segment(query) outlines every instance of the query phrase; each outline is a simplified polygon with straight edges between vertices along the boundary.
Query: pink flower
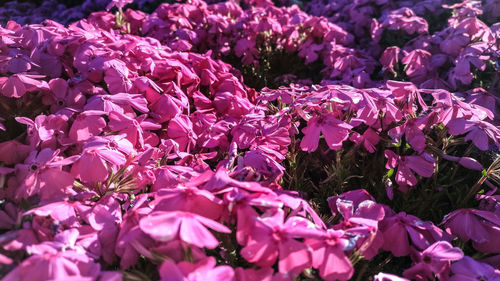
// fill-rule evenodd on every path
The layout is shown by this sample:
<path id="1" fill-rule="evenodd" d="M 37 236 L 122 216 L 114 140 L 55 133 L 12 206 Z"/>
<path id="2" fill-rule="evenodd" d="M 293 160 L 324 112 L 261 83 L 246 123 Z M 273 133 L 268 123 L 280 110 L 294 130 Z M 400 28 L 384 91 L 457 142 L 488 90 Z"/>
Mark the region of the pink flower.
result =
<path id="1" fill-rule="evenodd" d="M 374 281 L 410 281 L 410 280 L 392 274 L 384 273 L 381 272 L 374 276 Z"/>
<path id="2" fill-rule="evenodd" d="M 177 237 L 178 237 L 183 241 L 197 247 L 213 249 L 219 245 L 219 241 L 211 234 L 207 227 L 219 232 L 228 233 L 232 232 L 227 227 L 215 221 L 193 213 L 180 211 L 165 212 L 163 211 L 153 211 L 151 214 L 140 220 L 140 226 L 141 230 L 149 235 L 154 239 L 158 241 L 169 241 Z"/>
<path id="3" fill-rule="evenodd" d="M 304 137 L 301 142 L 301 147 L 303 151 L 312 152 L 316 150 L 318 146 L 320 135 L 321 132 L 325 138 L 326 142 L 330 149 L 337 150 L 341 148 L 343 143 L 348 137 L 352 126 L 331 116 L 328 114 L 324 114 L 312 117 L 308 122 L 307 126 L 303 129 Z"/>
<path id="4" fill-rule="evenodd" d="M 110 170 L 115 170 L 126 163 L 127 157 L 134 151 L 131 143 L 123 136 L 111 136 L 109 137 L 92 137 L 83 147 L 83 152 L 79 160 L 73 165 L 71 170 L 72 174 L 79 178 L 85 182 L 101 182 L 107 179 L 108 173 L 109 173 L 108 166 L 109 165 Z M 93 167 L 92 169 L 88 169 L 88 167 Z"/>
<path id="5" fill-rule="evenodd" d="M 220 217 L 223 210 L 221 200 L 208 191 L 199 189 L 195 187 L 187 187 L 179 186 L 178 188 L 160 189 L 157 194 L 154 202 L 153 200 L 154 207 L 154 211 L 180 211 L 191 212 L 211 219 L 216 220 Z"/>
<path id="6" fill-rule="evenodd" d="M 246 245 L 249 238 L 249 232 L 252 230 L 253 226 L 254 217 L 258 217 L 258 214 L 254 208 L 264 209 L 263 210 L 270 208 L 282 208 L 283 204 L 275 193 L 269 193 L 261 192 L 251 193 L 239 188 L 232 188 L 224 194 L 224 200 L 228 206 L 229 211 L 236 213 L 237 225 L 236 238 L 239 244 Z"/>
<path id="7" fill-rule="evenodd" d="M 338 199 L 336 201 L 336 208 L 343 217 L 345 221 L 341 221 L 338 225 L 335 225 L 335 229 L 342 229 L 347 233 L 355 237 L 353 246 L 356 246 L 358 251 L 367 259 L 370 259 L 376 255 L 384 243 L 382 234 L 379 230 L 379 222 L 385 217 L 385 211 L 383 206 L 371 200 L 365 200 L 358 203 L 350 200 Z"/>
<path id="8" fill-rule="evenodd" d="M 459 209 L 448 214 L 444 219 L 442 223 L 445 227 L 451 231 L 451 233 L 457 236 L 463 241 L 473 240 L 473 247 L 490 252 L 496 252 L 500 251 L 499 245 L 495 242 L 493 237 L 500 235 L 500 220 L 495 213 L 483 210 L 469 209 Z"/>
<path id="9" fill-rule="evenodd" d="M 464 281 L 475 280 L 496 281 L 500 281 L 500 271 L 487 264 L 479 262 L 468 256 L 464 256 L 462 259 L 456 262 L 451 265 L 451 269 L 453 273 L 453 277 L 450 277 L 449 281 Z"/>
<path id="10" fill-rule="evenodd" d="M 315 239 L 306 239 L 305 243 L 312 249 L 312 266 L 318 269 L 321 277 L 325 280 L 348 280 L 352 277 L 354 270 L 352 265 L 344 251 L 348 250 L 354 246 L 348 239 L 344 238 L 344 232 L 328 229 L 326 232 L 322 233 L 321 238 Z"/>
<path id="11" fill-rule="evenodd" d="M 6 165 L 10 165 L 15 164 L 22 162 L 30 154 L 31 150 L 30 146 L 23 144 L 18 141 L 14 139 L 9 141 L 0 142 L 0 161 L 4 162 Z"/>
<path id="12" fill-rule="evenodd" d="M 7 97 L 12 97 L 17 98 L 22 97 L 25 93 L 39 89 L 48 89 L 48 85 L 45 81 L 37 80 L 46 77 L 42 75 L 22 74 L 15 74 L 8 77 L 8 78 L 4 77 L 0 78 L 0 94 L 1 94 Z"/>
<path id="13" fill-rule="evenodd" d="M 423 78 L 427 73 L 431 59 L 432 55 L 428 52 L 424 50 L 420 49 L 416 49 L 412 51 L 402 59 L 402 63 L 405 65 L 406 73 L 409 77 L 414 78 Z"/>
<path id="14" fill-rule="evenodd" d="M 380 223 L 380 230 L 384 236 L 384 244 L 382 248 L 387 251 L 391 251 L 395 257 L 405 256 L 410 254 L 410 245 L 414 245 L 418 249 L 422 250 L 426 248 L 431 244 L 439 240 L 443 240 L 444 234 L 442 230 L 435 226 L 430 222 L 425 222 L 414 216 L 402 212 L 393 216 L 387 217 Z"/>
<path id="15" fill-rule="evenodd" d="M 464 255 L 462 251 L 458 248 L 453 247 L 449 242 L 443 241 L 438 241 L 430 246 L 421 253 L 416 253 L 416 263 L 410 268 L 404 271 L 403 274 L 406 278 L 421 280 L 435 280 L 434 274 L 436 274 L 439 280 L 445 280 L 448 278 L 450 270 L 450 262 L 456 260 L 462 259 Z"/>
<path id="16" fill-rule="evenodd" d="M 500 130 L 496 127 L 488 122 L 482 121 L 471 121 L 463 119 L 454 119 L 449 121 L 447 125 L 450 134 L 455 136 L 464 134 L 468 133 L 465 137 L 465 141 L 473 140 L 472 141 L 476 147 L 483 151 L 488 150 L 489 146 L 490 138 L 498 148 L 498 139 L 500 139 Z"/>
<path id="17" fill-rule="evenodd" d="M 259 269 L 255 269 L 251 268 L 247 269 L 240 267 L 239 267 L 235 269 L 235 277 L 236 281 L 272 281 L 272 278 L 274 271 L 271 267 L 266 267 Z"/>
<path id="18" fill-rule="evenodd" d="M 42 199 L 49 200 L 47 199 L 53 200 L 58 197 L 63 198 L 66 193 L 73 185 L 74 178 L 71 174 L 65 171 L 61 170 L 61 167 L 72 163 L 77 160 L 78 156 L 62 159 L 56 155 L 60 154 L 58 149 L 55 151 L 47 148 L 40 151 L 32 151 L 23 164 L 16 165 L 17 175 L 20 180 L 21 184 L 16 193 L 18 198 L 27 198 L 32 195 L 39 194 Z"/>
<path id="19" fill-rule="evenodd" d="M 112 8 L 116 6 L 117 8 L 121 9 L 126 5 L 130 3 L 134 2 L 134 0 L 113 0 L 106 6 L 106 10 L 108 11 Z"/>
<path id="20" fill-rule="evenodd" d="M 406 140 L 411 147 L 418 153 L 422 153 L 426 147 L 426 138 L 423 132 L 426 126 L 426 118 L 411 118 L 401 125 L 394 128 L 388 131 L 388 135 L 396 142 L 400 142 L 404 133 Z"/>
<path id="21" fill-rule="evenodd" d="M 395 68 L 399 67 L 398 66 L 399 60 L 399 56 L 400 48 L 395 46 L 393 46 L 385 49 L 383 53 L 380 58 L 380 62 L 384 68 L 385 69 L 389 70 L 391 73 L 395 73 L 394 67 Z"/>
<path id="22" fill-rule="evenodd" d="M 238 118 L 249 113 L 253 105 L 248 99 L 244 98 L 227 91 L 221 91 L 216 93 L 213 102 L 214 107 L 219 113 L 226 114 L 233 117 Z"/>
<path id="23" fill-rule="evenodd" d="M 51 104 L 51 112 L 57 112 L 58 110 L 65 109 L 68 107 L 75 109 L 82 109 L 86 101 L 85 97 L 80 90 L 84 87 L 86 83 L 82 83 L 79 85 L 73 85 L 73 82 L 68 84 L 66 80 L 60 78 L 57 78 L 50 80 L 49 85 L 52 95 L 51 95 L 43 100 L 46 104 Z M 48 97 L 51 101 L 46 101 Z"/>
<path id="24" fill-rule="evenodd" d="M 141 112 L 145 113 L 149 112 L 147 105 L 147 101 L 142 95 L 138 94 L 117 93 L 113 95 L 97 95 L 93 96 L 88 100 L 86 106 L 85 104 L 84 110 L 92 110 L 108 112 L 115 111 L 122 113 L 128 112 L 132 112 L 134 108 Z"/>
<path id="25" fill-rule="evenodd" d="M 120 258 L 120 266 L 122 269 L 126 269 L 136 264 L 142 254 L 150 256 L 150 253 L 146 253 L 143 249 L 151 249 L 155 244 L 154 240 L 140 229 L 140 220 L 145 215 L 151 212 L 151 208 L 144 206 L 147 199 L 147 193 L 136 197 L 137 198 L 130 203 L 134 205 L 123 215 L 123 221 L 118 228 L 119 232 L 117 238 L 112 231 L 107 233 L 111 235 L 104 235 L 100 237 L 100 241 L 103 241 L 105 245 L 117 242 L 116 243 L 115 252 Z M 107 252 L 103 252 L 104 255 Z M 110 257 L 113 257 L 111 253 Z"/>
<path id="26" fill-rule="evenodd" d="M 256 217 L 249 234 L 249 238 L 245 246 L 241 251 L 241 255 L 248 261 L 263 267 L 266 266 L 272 266 L 279 258 L 279 272 L 286 273 L 299 274 L 302 270 L 311 266 L 311 254 L 306 245 L 294 239 L 297 238 L 303 238 L 316 236 L 317 230 L 313 227 L 311 227 L 312 223 L 300 217 L 291 217 L 284 223 L 284 213 L 282 209 L 278 209 L 273 216 L 265 217 Z"/>
<path id="27" fill-rule="evenodd" d="M 483 165 L 476 160 L 472 158 L 468 157 L 458 157 L 447 155 L 444 154 L 442 157 L 447 160 L 455 162 L 457 162 L 464 167 L 468 169 L 474 170 L 481 171 L 484 169 Z"/>
<path id="28" fill-rule="evenodd" d="M 78 114 L 69 131 L 69 137 L 76 142 L 80 142 L 88 140 L 92 137 L 97 136 L 101 133 L 106 126 L 106 121 L 100 116 L 106 113 L 102 111 L 97 111 L 89 110 Z"/>
<path id="29" fill-rule="evenodd" d="M 428 25 L 426 20 L 415 15 L 415 14 L 410 8 L 404 7 L 397 10 L 393 10 L 387 15 L 385 20 L 383 21 L 382 26 L 387 27 L 391 30 L 397 30 L 401 29 L 406 31 L 409 34 L 419 33 L 420 34 L 428 32 Z"/>
<path id="30" fill-rule="evenodd" d="M 177 264 L 176 264 L 171 261 L 167 260 L 160 266 L 159 270 L 161 281 L 194 281 L 225 280 L 229 281 L 234 280 L 234 270 L 229 266 L 216 266 L 216 260 L 212 257 L 208 257 L 194 264 L 183 261 Z"/>
<path id="31" fill-rule="evenodd" d="M 179 144 L 179 150 L 185 152 L 190 152 L 194 146 L 196 142 L 197 136 L 192 129 L 193 125 L 191 121 L 188 116 L 184 115 L 179 115 L 169 121 L 167 132 L 168 137 L 175 141 Z"/>
<path id="32" fill-rule="evenodd" d="M 430 154 L 424 153 L 414 156 L 400 156 L 396 154 L 390 150 L 385 150 L 385 155 L 388 160 L 385 167 L 388 169 L 395 169 L 397 166 L 396 177 L 396 181 L 399 185 L 403 186 L 415 186 L 418 182 L 415 176 L 412 171 L 416 172 L 418 174 L 423 177 L 431 177 L 434 173 L 435 160 Z"/>
<path id="33" fill-rule="evenodd" d="M 25 281 L 32 280 L 36 281 L 49 280 L 71 280 L 72 278 L 85 279 L 96 279 L 100 272 L 100 265 L 93 262 L 93 260 L 86 255 L 70 249 L 63 251 L 58 251 L 51 247 L 44 247 L 42 251 L 36 251 L 36 253 L 25 260 L 17 267 L 2 279 L 6 281 L 11 281 L 18 280 Z"/>
<path id="34" fill-rule="evenodd" d="M 389 89 L 394 97 L 394 101 L 403 105 L 403 109 L 409 113 L 414 113 L 415 111 L 416 103 L 414 102 L 418 101 L 418 103 L 424 111 L 428 109 L 428 107 L 424 101 L 419 91 L 415 85 L 411 83 L 407 82 L 393 81 L 389 80 L 386 84 Z"/>
<path id="35" fill-rule="evenodd" d="M 158 136 L 150 131 L 157 130 L 161 129 L 161 125 L 157 123 L 150 119 L 148 119 L 146 114 L 133 118 L 118 112 L 113 111 L 109 113 L 109 128 L 114 131 L 118 131 L 120 135 L 121 134 L 126 135 L 127 140 L 129 140 L 135 148 L 138 145 L 139 148 L 143 148 L 147 144 L 154 146 L 158 145 L 159 141 Z"/>
<path id="36" fill-rule="evenodd" d="M 364 144 L 363 145 L 368 152 L 373 153 L 375 152 L 376 148 L 376 146 L 380 140 L 380 139 L 379 135 L 375 131 L 370 128 L 368 128 L 362 135 L 358 134 L 359 133 L 354 132 L 349 139 L 358 145 Z"/>
<path id="37" fill-rule="evenodd" d="M 48 216 L 54 220 L 68 227 L 73 227 L 78 226 L 77 214 L 76 210 L 80 207 L 82 207 L 82 203 L 78 202 L 58 201 L 60 202 L 52 202 L 30 210 L 24 213 L 24 215 L 33 215 L 42 217 L 46 217 Z"/>
<path id="38" fill-rule="evenodd" d="M 122 218 L 121 206 L 114 196 L 103 196 L 97 203 L 89 212 L 85 212 L 85 219 L 97 233 L 99 243 L 102 245 L 101 250 L 101 255 L 104 261 L 111 265 L 116 260 L 115 251 L 117 237 L 120 229 L 119 228 Z"/>

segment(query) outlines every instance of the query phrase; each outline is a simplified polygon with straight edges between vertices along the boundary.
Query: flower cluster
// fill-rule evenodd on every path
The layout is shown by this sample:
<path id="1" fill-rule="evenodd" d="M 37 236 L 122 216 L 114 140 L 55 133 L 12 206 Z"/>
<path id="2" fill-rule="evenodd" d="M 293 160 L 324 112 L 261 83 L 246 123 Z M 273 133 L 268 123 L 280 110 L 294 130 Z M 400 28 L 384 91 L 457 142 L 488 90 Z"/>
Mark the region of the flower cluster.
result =
<path id="1" fill-rule="evenodd" d="M 267 0 L 162 3 L 153 13 L 125 8 L 129 5 L 145 7 L 154 1 L 81 1 L 57 16 L 76 21 L 65 25 L 46 18 L 62 19 L 38 12 L 59 1 L 24 4 L 37 11 L 32 19 L 18 17 L 0 27 L 0 271 L 3 280 L 291 280 L 499 280 L 500 274 L 500 221 L 500 132 L 496 104 L 499 78 L 487 76 L 498 69 L 499 28 L 491 24 L 498 16 L 494 1 L 468 1 L 450 6 L 434 1 L 314 1 L 299 8 L 282 0 L 279 7 Z M 294 64 L 289 67 L 273 64 L 288 57 Z M 252 88 L 247 81 L 258 77 L 259 87 Z M 1 11 L 17 10 L 17 1 Z M 452 11 L 443 23 L 436 19 Z"/>

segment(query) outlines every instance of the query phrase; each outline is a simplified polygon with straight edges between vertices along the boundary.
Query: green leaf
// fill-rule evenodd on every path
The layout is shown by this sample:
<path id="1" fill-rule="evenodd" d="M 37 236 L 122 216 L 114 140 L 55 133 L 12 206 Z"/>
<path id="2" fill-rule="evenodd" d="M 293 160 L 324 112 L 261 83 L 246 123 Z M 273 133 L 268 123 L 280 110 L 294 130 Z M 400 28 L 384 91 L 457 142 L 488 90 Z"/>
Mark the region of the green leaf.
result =
<path id="1" fill-rule="evenodd" d="M 483 177 L 488 177 L 488 174 L 486 170 L 484 169 L 483 168 L 482 173 Z"/>
<path id="2" fill-rule="evenodd" d="M 386 174 L 385 176 L 386 178 L 390 178 L 393 174 L 394 173 L 394 169 L 390 169 Z"/>

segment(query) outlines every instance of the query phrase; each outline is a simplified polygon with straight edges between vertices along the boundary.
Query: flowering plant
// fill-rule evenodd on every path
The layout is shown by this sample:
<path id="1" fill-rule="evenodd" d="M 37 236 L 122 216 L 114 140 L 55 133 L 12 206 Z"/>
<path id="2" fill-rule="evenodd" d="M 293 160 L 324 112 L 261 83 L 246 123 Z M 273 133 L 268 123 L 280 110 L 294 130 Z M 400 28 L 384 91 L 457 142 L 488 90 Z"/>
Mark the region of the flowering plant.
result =
<path id="1" fill-rule="evenodd" d="M 0 149 L 0 276 L 5 280 L 409 280 L 500 280 L 500 192 L 500 134 L 498 106 L 499 12 L 493 1 L 466 1 L 452 5 L 439 1 L 273 1 L 265 0 L 211 1 L 193 0 L 159 4 L 154 1 L 76 1 L 64 4 L 55 0 L 20 4 L 16 0 L 0 8 L 0 16 L 12 12 L 14 21 L 0 17 Z M 45 9 L 61 4 L 62 14 L 52 14 Z M 19 12 L 26 6 L 34 14 L 28 17 Z"/>

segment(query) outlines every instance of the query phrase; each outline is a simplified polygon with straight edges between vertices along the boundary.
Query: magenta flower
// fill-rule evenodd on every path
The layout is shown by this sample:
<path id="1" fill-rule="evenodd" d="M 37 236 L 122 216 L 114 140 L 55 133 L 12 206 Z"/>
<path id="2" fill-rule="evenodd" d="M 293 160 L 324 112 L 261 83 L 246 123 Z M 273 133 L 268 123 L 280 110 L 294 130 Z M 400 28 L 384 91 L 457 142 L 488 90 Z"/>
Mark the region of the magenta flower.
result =
<path id="1" fill-rule="evenodd" d="M 341 229 L 355 238 L 353 244 L 357 247 L 359 252 L 362 253 L 365 258 L 370 259 L 376 255 L 384 243 L 382 234 L 379 230 L 379 222 L 385 217 L 385 211 L 383 206 L 371 200 L 367 200 L 357 203 L 350 200 L 337 199 L 335 203 L 338 211 L 343 217 L 345 219 L 335 226 L 335 229 Z"/>
<path id="2" fill-rule="evenodd" d="M 496 252 L 500 251 L 499 245 L 493 237 L 500 235 L 500 220 L 495 213 L 483 210 L 469 209 L 459 209 L 447 215 L 444 219 L 442 223 L 453 234 L 459 237 L 463 241 L 473 240 L 473 245 L 476 249 L 487 252 Z"/>
<path id="3" fill-rule="evenodd" d="M 196 142 L 197 136 L 192 129 L 193 125 L 191 121 L 188 116 L 184 115 L 179 115 L 169 121 L 167 132 L 168 137 L 175 141 L 179 144 L 179 150 L 185 152 L 189 153 L 194 146 Z"/>
<path id="4" fill-rule="evenodd" d="M 266 267 L 258 269 L 250 268 L 245 268 L 239 267 L 235 269 L 235 280 L 238 281 L 259 281 L 257 280 L 265 281 L 269 281 L 273 280 L 272 278 L 274 271 L 271 267 Z"/>
<path id="5" fill-rule="evenodd" d="M 374 276 L 374 281 L 410 281 L 409 279 L 403 278 L 392 274 L 384 273 L 381 272 Z"/>
<path id="6" fill-rule="evenodd" d="M 108 173 L 108 167 L 113 170 L 125 164 L 129 155 L 131 155 L 134 150 L 132 145 L 124 136 L 97 137 L 92 137 L 83 147 L 83 152 L 80 158 L 72 167 L 71 171 L 74 176 L 79 178 L 85 182 L 101 182 L 107 179 Z M 93 167 L 93 169 L 88 169 L 88 167 Z"/>
<path id="7" fill-rule="evenodd" d="M 383 129 L 387 128 L 391 123 L 395 122 L 399 122 L 403 117 L 403 113 L 397 106 L 392 99 L 385 96 L 379 96 L 375 101 L 376 105 L 376 109 L 374 121 L 378 123 L 378 115 L 380 111 L 383 115 L 382 124 Z"/>
<path id="8" fill-rule="evenodd" d="M 449 121 L 447 125 L 450 134 L 455 136 L 458 135 L 467 134 L 465 137 L 465 141 L 473 140 L 472 141 L 476 147 L 483 151 L 488 150 L 490 140 L 492 140 L 495 145 L 499 147 L 498 141 L 500 138 L 500 130 L 496 127 L 488 122 L 482 121 L 471 121 L 463 119 L 454 119 Z"/>
<path id="9" fill-rule="evenodd" d="M 174 263 L 168 260 L 161 265 L 159 270 L 161 281 L 187 281 L 224 280 L 231 281 L 234 277 L 234 270 L 229 266 L 216 266 L 216 260 L 212 257 L 208 257 L 194 264 L 183 261 L 177 264 Z"/>
<path id="10" fill-rule="evenodd" d="M 114 131 L 116 131 L 120 134 L 126 135 L 127 140 L 129 140 L 135 148 L 138 145 L 139 148 L 143 148 L 147 143 L 155 147 L 159 142 L 157 135 L 148 130 L 157 130 L 161 129 L 161 125 L 157 123 L 150 119 L 148 119 L 146 114 L 133 118 L 121 113 L 115 111 L 109 112 L 109 128 Z"/>
<path id="11" fill-rule="evenodd" d="M 420 49 L 415 49 L 409 53 L 402 59 L 402 63 L 405 65 L 406 73 L 409 77 L 414 78 L 423 78 L 427 74 L 431 59 L 432 55 L 428 52 L 424 50 Z"/>
<path id="12" fill-rule="evenodd" d="M 432 156 L 426 153 L 423 153 L 419 155 L 409 156 L 400 156 L 396 154 L 390 150 L 385 150 L 385 155 L 388 160 L 385 167 L 388 169 L 395 169 L 397 166 L 396 177 L 396 181 L 399 185 L 403 187 L 408 186 L 415 186 L 418 181 L 413 172 L 415 172 L 423 177 L 431 177 L 434 173 L 435 160 Z"/>
<path id="13" fill-rule="evenodd" d="M 248 99 L 240 97 L 230 92 L 217 92 L 214 98 L 213 103 L 214 107 L 219 113 L 226 114 L 233 117 L 238 118 L 249 113 L 252 107 L 254 106 Z"/>
<path id="14" fill-rule="evenodd" d="M 380 140 L 380 136 L 375 131 L 370 128 L 369 128 L 361 135 L 355 132 L 353 133 L 349 139 L 358 145 L 363 145 L 368 152 L 373 153 L 375 152 L 376 148 L 376 146 Z"/>
<path id="15" fill-rule="evenodd" d="M 15 117 L 16 121 L 20 123 L 29 126 L 27 130 L 29 143 L 34 147 L 41 145 L 42 148 L 49 148 L 56 150 L 60 144 L 67 144 L 66 135 L 68 124 L 68 117 L 64 115 L 57 115 L 53 114 L 46 116 L 41 114 L 36 117 L 34 121 L 31 120 L 25 117 Z"/>
<path id="16" fill-rule="evenodd" d="M 371 201 L 375 202 L 375 200 L 366 190 L 362 189 L 355 189 L 357 190 L 353 190 L 342 193 L 342 194 L 330 197 L 327 198 L 328 204 L 333 215 L 337 215 L 341 213 L 340 212 L 339 205 L 337 205 L 337 201 L 340 200 L 348 201 L 352 202 L 353 206 L 356 208 L 364 201 Z"/>
<path id="17" fill-rule="evenodd" d="M 262 267 L 271 266 L 279 259 L 279 272 L 286 273 L 299 274 L 302 270 L 311 266 L 312 258 L 311 253 L 305 244 L 294 239 L 297 238 L 304 238 L 317 236 L 318 231 L 311 222 L 299 217 L 291 217 L 284 223 L 284 213 L 282 209 L 278 209 L 273 216 L 265 217 L 256 217 L 249 234 L 249 238 L 246 245 L 241 251 L 241 255 L 248 261 L 256 264 Z"/>
<path id="18" fill-rule="evenodd" d="M 58 201 L 60 202 L 52 202 L 30 210 L 24 213 L 24 215 L 30 215 L 30 214 L 41 217 L 46 217 L 48 216 L 54 220 L 64 225 L 69 227 L 73 227 L 78 226 L 77 213 L 78 208 L 82 207 L 82 203 L 78 202 Z"/>
<path id="19" fill-rule="evenodd" d="M 385 69 L 389 70 L 391 73 L 395 73 L 394 67 L 395 68 L 397 67 L 399 62 L 399 58 L 400 48 L 395 46 L 393 46 L 385 49 L 383 53 L 380 58 L 380 62 L 384 68 Z"/>
<path id="20" fill-rule="evenodd" d="M 390 91 L 391 90 L 395 102 L 402 104 L 404 110 L 409 113 L 415 113 L 416 102 L 418 101 L 418 103 L 423 110 L 427 110 L 428 108 L 421 95 L 417 87 L 413 84 L 408 82 L 404 82 L 388 80 L 386 84 Z"/>
<path id="21" fill-rule="evenodd" d="M 415 15 L 415 13 L 410 8 L 404 7 L 399 9 L 391 11 L 386 17 L 382 24 L 382 26 L 386 27 L 391 30 L 397 30 L 401 29 L 405 31 L 409 34 L 420 33 L 418 34 L 428 33 L 428 25 L 426 20 Z"/>
<path id="22" fill-rule="evenodd" d="M 246 245 L 249 238 L 249 234 L 253 227 L 254 217 L 258 217 L 258 214 L 255 209 L 256 208 L 263 210 L 278 208 L 282 208 L 283 204 L 275 193 L 271 193 L 259 192 L 251 193 L 239 188 L 230 188 L 224 195 L 224 201 L 227 205 L 230 212 L 236 213 L 236 229 L 237 227 L 236 236 L 237 242 L 242 245 Z"/>
<path id="23" fill-rule="evenodd" d="M 410 279 L 425 280 L 435 280 L 435 274 L 439 280 L 445 280 L 448 278 L 450 271 L 450 263 L 453 261 L 462 259 L 464 255 L 462 251 L 458 248 L 453 247 L 449 242 L 443 241 L 438 241 L 430 246 L 421 253 L 416 253 L 416 263 L 410 268 L 403 272 L 403 276 Z"/>
<path id="24" fill-rule="evenodd" d="M 341 148 L 343 143 L 349 136 L 352 126 L 331 116 L 328 114 L 323 114 L 318 116 L 315 116 L 308 120 L 307 126 L 303 129 L 304 137 L 301 142 L 301 147 L 303 151 L 312 152 L 316 150 L 318 146 L 320 135 L 322 133 L 329 148 L 333 150 L 337 150 Z"/>
<path id="25" fill-rule="evenodd" d="M 97 230 L 97 238 L 101 246 L 100 254 L 103 260 L 109 264 L 112 264 L 116 259 L 115 250 L 117 237 L 120 230 L 119 228 L 122 218 L 121 206 L 115 197 L 111 196 L 105 196 L 98 201 L 98 203 L 89 211 L 84 213 L 85 219 L 96 232 Z"/>
<path id="26" fill-rule="evenodd" d="M 391 251 L 393 255 L 397 257 L 409 255 L 411 251 L 411 245 L 421 250 L 425 249 L 431 244 L 439 240 L 443 240 L 445 236 L 444 232 L 430 222 L 425 222 L 414 216 L 402 212 L 393 216 L 387 217 L 382 221 L 380 223 L 379 227 L 384 236 L 384 244 L 381 248 L 387 251 Z"/>
<path id="27" fill-rule="evenodd" d="M 183 241 L 196 247 L 213 249 L 219 245 L 219 241 L 213 236 L 207 228 L 210 228 L 218 232 L 227 233 L 231 232 L 227 227 L 215 221 L 193 213 L 180 211 L 165 212 L 163 211 L 153 211 L 151 214 L 140 220 L 140 227 L 142 231 L 149 235 L 154 239 L 158 241 L 169 241 L 178 237 Z"/>
<path id="28" fill-rule="evenodd" d="M 72 163 L 77 160 L 78 156 L 63 159 L 57 156 L 59 154 L 59 150 L 54 151 L 48 148 L 39 151 L 32 151 L 26 159 L 24 163 L 16 165 L 17 175 L 21 182 L 21 186 L 17 189 L 16 196 L 19 198 L 27 198 L 32 195 L 39 194 L 42 199 L 48 199 L 53 200 L 57 198 L 62 199 L 68 191 L 73 185 L 74 178 L 71 174 L 65 171 L 61 170 L 61 167 Z"/>
<path id="29" fill-rule="evenodd" d="M 63 251 L 59 251 L 51 247 L 37 247 L 33 248 L 34 254 L 25 260 L 17 267 L 4 277 L 3 280 L 10 281 L 19 280 L 23 281 L 32 280 L 36 281 L 49 280 L 54 280 L 91 279 L 96 279 L 100 272 L 100 265 L 93 262 L 92 258 L 86 255 L 70 249 Z"/>
<path id="30" fill-rule="evenodd" d="M 31 149 L 29 145 L 22 144 L 14 139 L 9 141 L 0 142 L 0 161 L 4 162 L 7 165 L 17 164 L 18 163 L 23 162 L 30 153 Z"/>
<path id="31" fill-rule="evenodd" d="M 48 89 L 48 85 L 45 81 L 41 80 L 36 80 L 46 77 L 42 75 L 22 74 L 15 74 L 7 77 L 0 78 L 0 94 L 7 97 L 12 97 L 17 98 L 22 97 L 25 93 L 39 89 Z"/>
<path id="32" fill-rule="evenodd" d="M 392 138 L 394 142 L 399 142 L 404 134 L 406 140 L 417 153 L 422 153 L 426 147 L 426 138 L 423 130 L 426 126 L 426 118 L 411 118 L 401 125 L 394 128 L 388 131 L 388 135 Z"/>
<path id="33" fill-rule="evenodd" d="M 147 101 L 142 95 L 138 94 L 117 93 L 113 95 L 99 95 L 93 96 L 88 100 L 86 105 L 84 106 L 84 110 L 92 110 L 108 112 L 115 111 L 122 113 L 129 112 L 133 112 L 133 108 L 141 112 L 145 113 L 149 112 L 147 105 Z"/>
<path id="34" fill-rule="evenodd" d="M 155 201 L 153 201 L 154 207 L 154 211 L 182 211 L 194 213 L 211 219 L 216 220 L 220 217 L 223 210 L 222 205 L 222 201 L 218 198 L 214 196 L 214 194 L 206 190 L 199 189 L 195 187 L 186 187 L 180 186 L 177 188 L 165 188 L 158 191 L 156 195 Z"/>
<path id="35" fill-rule="evenodd" d="M 151 212 L 151 208 L 144 206 L 148 198 L 144 194 L 136 197 L 136 199 L 132 201 L 133 205 L 123 216 L 123 220 L 118 229 L 119 230 L 118 237 L 115 236 L 113 232 L 107 232 L 111 235 L 105 235 L 99 238 L 105 245 L 110 244 L 116 244 L 115 252 L 120 258 L 120 267 L 123 269 L 127 269 L 137 263 L 141 255 L 151 256 L 149 250 L 144 251 L 144 249 L 150 249 L 155 245 L 155 241 L 141 230 L 139 224 L 141 218 Z M 107 252 L 103 252 L 104 255 Z"/>
<path id="36" fill-rule="evenodd" d="M 67 82 L 66 80 L 60 78 L 56 78 L 49 81 L 49 85 L 52 95 L 46 98 L 50 98 L 51 100 L 47 102 L 45 98 L 44 100 L 47 104 L 51 103 L 51 112 L 56 112 L 59 110 L 64 109 L 68 107 L 75 109 L 80 109 L 84 106 L 86 101 L 85 97 L 80 90 L 80 87 Z"/>
<path id="37" fill-rule="evenodd" d="M 100 111 L 95 111 L 89 110 L 78 114 L 69 131 L 69 137 L 76 142 L 80 142 L 88 140 L 92 137 L 97 136 L 101 133 L 106 126 L 106 121 L 100 116 L 106 114 L 106 112 Z"/>
<path id="38" fill-rule="evenodd" d="M 182 105 L 180 101 L 174 97 L 167 95 L 160 95 L 151 105 L 152 116 L 157 122 L 162 123 L 172 119 L 181 113 L 182 113 Z"/>
<path id="39" fill-rule="evenodd" d="M 454 276 L 450 277 L 449 281 L 464 281 L 475 280 L 496 281 L 500 281 L 500 270 L 496 269 L 489 265 L 484 263 L 479 262 L 468 256 L 464 256 L 462 259 L 456 262 L 451 265 L 451 270 Z"/>
<path id="40" fill-rule="evenodd" d="M 352 265 L 344 251 L 348 250 L 353 246 L 349 240 L 344 237 L 344 232 L 330 229 L 323 233 L 318 239 L 306 239 L 305 243 L 312 249 L 312 266 L 319 270 L 321 278 L 328 281 L 331 280 L 348 280 L 352 277 L 354 270 Z"/>

